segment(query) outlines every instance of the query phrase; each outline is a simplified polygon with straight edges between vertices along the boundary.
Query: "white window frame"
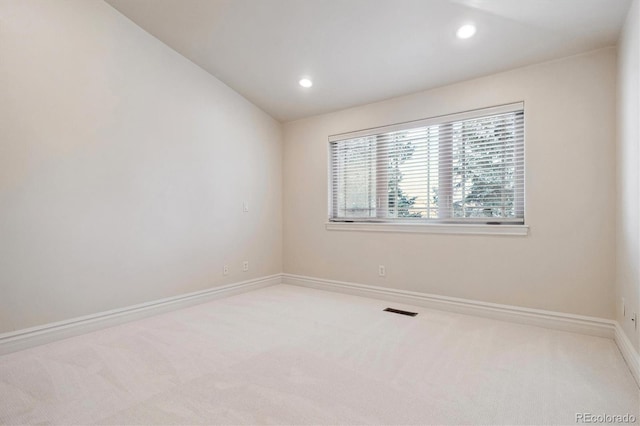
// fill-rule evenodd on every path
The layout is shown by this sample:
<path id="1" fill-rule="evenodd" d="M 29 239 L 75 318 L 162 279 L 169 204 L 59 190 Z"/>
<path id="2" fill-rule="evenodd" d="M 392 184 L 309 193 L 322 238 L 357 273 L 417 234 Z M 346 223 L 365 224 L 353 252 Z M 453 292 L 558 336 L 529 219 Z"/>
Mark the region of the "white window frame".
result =
<path id="1" fill-rule="evenodd" d="M 332 135 L 328 138 L 329 161 L 328 168 L 328 208 L 328 219 L 325 225 L 326 229 L 332 231 L 388 232 L 411 233 L 460 234 L 491 235 L 528 235 L 529 224 L 515 224 L 503 223 L 497 224 L 477 223 L 440 223 L 436 221 L 426 222 L 416 221 L 412 223 L 380 220 L 376 218 L 333 221 L 331 219 L 334 207 L 333 202 L 332 184 L 333 174 L 331 157 L 331 144 L 338 141 L 399 131 L 419 127 L 427 127 L 445 122 L 460 121 L 492 115 L 524 110 L 524 102 L 514 103 L 450 114 L 402 123 L 350 132 Z M 516 201 L 516 208 L 525 217 L 525 207 L 524 198 Z M 524 187 L 516 193 L 525 194 Z M 445 215 L 448 213 L 442 209 L 441 213 Z M 446 197 L 452 197 L 449 193 Z M 378 187 L 377 192 L 381 192 Z"/>

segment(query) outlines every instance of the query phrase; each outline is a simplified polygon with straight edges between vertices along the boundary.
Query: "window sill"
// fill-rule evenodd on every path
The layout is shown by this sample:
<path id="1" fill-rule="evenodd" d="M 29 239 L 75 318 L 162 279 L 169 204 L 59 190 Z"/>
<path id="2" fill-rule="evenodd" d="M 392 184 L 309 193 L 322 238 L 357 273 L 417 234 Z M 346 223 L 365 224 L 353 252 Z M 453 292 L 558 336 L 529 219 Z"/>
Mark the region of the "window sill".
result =
<path id="1" fill-rule="evenodd" d="M 329 222 L 325 224 L 327 230 L 332 231 L 350 231 L 373 232 L 414 233 L 443 234 L 493 235 L 524 236 L 528 235 L 529 226 L 525 225 L 497 225 L 475 224 L 418 224 L 396 223 L 375 223 L 353 222 Z"/>

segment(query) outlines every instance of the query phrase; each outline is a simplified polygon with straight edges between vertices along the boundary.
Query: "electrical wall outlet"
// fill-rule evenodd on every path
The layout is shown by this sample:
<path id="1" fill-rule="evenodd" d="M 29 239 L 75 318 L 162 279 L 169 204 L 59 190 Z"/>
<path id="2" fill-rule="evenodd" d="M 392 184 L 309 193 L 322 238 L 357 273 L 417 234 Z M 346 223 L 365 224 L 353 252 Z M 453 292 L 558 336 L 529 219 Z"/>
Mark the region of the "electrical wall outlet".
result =
<path id="1" fill-rule="evenodd" d="M 243 261 L 242 268 L 243 272 L 247 272 L 249 269 L 249 261 Z"/>
<path id="2" fill-rule="evenodd" d="M 224 265 L 223 268 L 223 275 L 227 276 L 229 272 L 229 268 L 228 265 Z"/>
<path id="3" fill-rule="evenodd" d="M 621 298 L 621 302 L 622 312 L 623 317 L 626 317 L 626 310 L 625 297 Z"/>
<path id="4" fill-rule="evenodd" d="M 245 212 L 245 213 L 249 211 L 249 205 L 247 201 L 244 201 L 243 204 L 243 212 Z"/>
<path id="5" fill-rule="evenodd" d="M 633 313 L 631 319 L 634 325 L 634 329 L 637 330 L 638 328 L 638 317 L 637 313 Z"/>
<path id="6" fill-rule="evenodd" d="M 386 275 L 386 269 L 384 265 L 379 265 L 378 268 L 378 273 L 380 277 L 385 277 Z"/>

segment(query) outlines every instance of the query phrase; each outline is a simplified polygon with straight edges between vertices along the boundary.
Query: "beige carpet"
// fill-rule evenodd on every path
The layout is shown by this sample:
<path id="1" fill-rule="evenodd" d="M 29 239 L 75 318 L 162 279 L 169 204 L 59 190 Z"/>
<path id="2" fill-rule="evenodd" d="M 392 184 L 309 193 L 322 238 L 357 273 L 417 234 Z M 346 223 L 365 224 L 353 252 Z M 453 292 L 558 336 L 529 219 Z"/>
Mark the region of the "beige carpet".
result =
<path id="1" fill-rule="evenodd" d="M 0 424 L 470 424 L 576 424 L 576 413 L 639 415 L 640 391 L 612 340 L 412 307 L 419 315 L 413 318 L 381 311 L 388 306 L 408 308 L 403 305 L 284 285 L 278 285 L 0 357 Z"/>

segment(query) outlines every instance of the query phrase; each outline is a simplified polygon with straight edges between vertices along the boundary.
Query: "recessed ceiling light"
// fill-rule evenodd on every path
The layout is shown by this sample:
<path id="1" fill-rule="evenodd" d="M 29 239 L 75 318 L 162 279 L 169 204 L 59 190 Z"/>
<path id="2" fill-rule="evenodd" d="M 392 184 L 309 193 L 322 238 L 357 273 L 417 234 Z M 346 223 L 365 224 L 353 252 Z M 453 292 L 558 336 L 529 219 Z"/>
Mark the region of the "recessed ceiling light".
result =
<path id="1" fill-rule="evenodd" d="M 300 86 L 305 87 L 303 88 L 308 88 L 312 86 L 313 84 L 311 80 L 307 78 L 304 78 L 299 81 Z"/>
<path id="2" fill-rule="evenodd" d="M 456 34 L 458 38 L 463 39 L 467 39 L 473 36 L 476 32 L 476 27 L 471 24 L 467 24 L 462 26 L 457 30 Z"/>

